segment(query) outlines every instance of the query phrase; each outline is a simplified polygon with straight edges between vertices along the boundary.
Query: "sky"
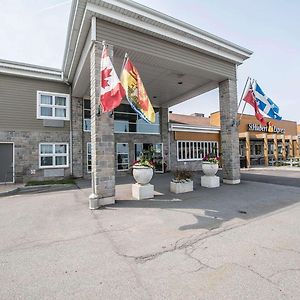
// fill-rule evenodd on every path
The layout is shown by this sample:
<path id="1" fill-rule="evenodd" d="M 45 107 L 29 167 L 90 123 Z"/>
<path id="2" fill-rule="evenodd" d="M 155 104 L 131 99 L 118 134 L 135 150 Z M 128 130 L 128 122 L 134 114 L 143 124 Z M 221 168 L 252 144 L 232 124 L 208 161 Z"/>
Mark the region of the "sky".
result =
<path id="1" fill-rule="evenodd" d="M 265 92 L 279 107 L 283 119 L 293 120 L 300 123 L 300 94 L 297 89 L 300 85 L 300 16 L 300 0 L 254 0 L 250 1 L 234 0 L 138 0 L 138 2 L 214 34 L 253 51 L 253 55 L 238 68 L 238 98 L 240 98 L 245 83 L 248 76 L 255 78 Z M 68 20 L 71 4 L 71 0 L 0 0 L 0 59 L 10 60 L 58 68 L 62 66 Z M 207 116 L 212 112 L 219 110 L 218 89 L 210 92 L 173 107 L 171 111 L 189 114 L 196 112 L 203 113 Z M 253 114 L 252 107 L 246 107 L 245 113 Z"/>

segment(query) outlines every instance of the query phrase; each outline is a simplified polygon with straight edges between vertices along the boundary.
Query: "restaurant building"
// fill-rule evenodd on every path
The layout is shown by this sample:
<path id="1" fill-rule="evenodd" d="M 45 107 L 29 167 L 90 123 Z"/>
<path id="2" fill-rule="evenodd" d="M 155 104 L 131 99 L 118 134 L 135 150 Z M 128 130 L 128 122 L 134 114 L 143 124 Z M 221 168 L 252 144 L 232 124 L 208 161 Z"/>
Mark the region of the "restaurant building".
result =
<path id="1" fill-rule="evenodd" d="M 237 119 L 239 122 L 238 128 L 239 134 L 239 149 L 240 163 L 241 167 L 247 168 L 257 166 L 271 166 L 291 158 L 300 157 L 299 146 L 300 126 L 295 121 L 285 120 L 274 120 L 266 117 L 267 126 L 260 125 L 255 116 L 238 114 Z M 220 142 L 221 138 L 220 127 L 220 112 L 214 112 L 208 118 L 201 114 L 194 114 L 190 116 L 175 114 L 170 114 L 170 125 L 171 157 L 170 161 L 173 169 L 178 167 L 187 166 L 193 170 L 197 170 L 201 169 L 201 162 L 204 156 L 212 152 L 218 155 L 222 153 Z M 236 126 L 233 121 L 233 126 Z"/>
<path id="2" fill-rule="evenodd" d="M 204 115 L 196 113 L 191 115 L 186 115 L 171 113 L 169 113 L 169 132 L 170 146 L 169 165 L 171 170 L 174 170 L 182 168 L 187 168 L 194 171 L 201 170 L 201 161 L 209 153 L 213 152 L 217 155 L 219 155 L 220 149 L 220 126 L 212 125 L 209 117 L 204 117 Z"/>

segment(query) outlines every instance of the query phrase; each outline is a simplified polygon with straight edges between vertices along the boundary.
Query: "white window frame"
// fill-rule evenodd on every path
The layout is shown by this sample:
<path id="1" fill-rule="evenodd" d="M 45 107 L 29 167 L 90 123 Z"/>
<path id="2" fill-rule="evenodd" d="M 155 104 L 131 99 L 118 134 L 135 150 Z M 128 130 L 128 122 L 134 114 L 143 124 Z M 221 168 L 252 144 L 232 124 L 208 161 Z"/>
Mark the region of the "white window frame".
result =
<path id="1" fill-rule="evenodd" d="M 130 166 L 129 161 L 129 143 L 125 143 L 127 142 L 123 143 L 116 143 L 116 157 L 118 160 L 118 154 L 127 154 L 128 156 L 128 168 L 126 169 L 120 169 L 119 171 L 118 166 L 119 164 L 117 160 L 116 165 L 117 168 L 116 168 L 118 172 L 128 171 L 129 169 L 129 164 Z M 128 152 L 126 153 L 118 153 L 118 144 L 122 144 L 120 145 L 126 144 L 127 146 Z M 124 164 L 126 163 L 122 164 L 122 165 L 126 165 Z"/>
<path id="2" fill-rule="evenodd" d="M 90 120 L 91 122 L 91 118 L 89 119 L 85 118 L 84 115 L 85 110 L 90 110 L 91 112 L 91 108 L 89 109 L 85 109 L 84 105 L 84 101 L 90 101 L 91 104 L 91 100 L 89 99 L 85 99 L 87 98 L 83 99 L 83 112 L 82 110 L 83 118 L 83 131 L 86 132 L 91 132 L 91 130 L 89 130 L 85 129 L 85 120 Z"/>
<path id="3" fill-rule="evenodd" d="M 89 155 L 91 156 L 91 161 L 92 159 L 92 146 L 91 142 L 87 142 L 87 146 L 86 150 L 87 148 L 87 153 L 86 157 L 87 161 L 86 166 L 87 164 L 87 173 L 89 173 L 89 175 L 92 171 L 92 170 L 91 168 L 91 171 L 90 172 L 88 168 L 89 166 L 88 162 L 89 160 Z M 88 148 L 89 145 L 91 145 L 91 151 L 89 154 Z M 90 166 L 91 166 L 92 169 L 92 165 L 92 163 Z"/>
<path id="4" fill-rule="evenodd" d="M 70 119 L 70 94 L 56 93 L 44 91 L 37 91 L 37 119 L 41 119 L 60 120 L 69 121 Z M 47 107 L 52 108 L 52 115 L 55 111 L 55 107 L 56 108 L 66 109 L 66 117 L 56 117 L 55 115 L 49 116 L 41 116 L 41 107 Z M 41 104 L 41 96 L 43 95 L 52 97 L 52 103 L 51 105 Z M 66 99 L 66 105 L 64 106 L 59 105 L 55 105 L 55 97 L 65 97 Z"/>
<path id="5" fill-rule="evenodd" d="M 216 141 L 196 141 L 182 140 L 178 140 L 176 144 L 177 150 L 177 161 L 202 161 L 204 157 L 210 153 L 213 148 L 213 147 L 217 147 L 217 155 L 219 155 L 219 143 Z M 183 152 L 181 152 L 181 158 L 179 158 L 179 143 L 181 143 L 181 150 L 183 145 L 182 143 L 184 143 L 185 151 L 184 150 L 185 157 L 183 157 Z M 200 147 L 203 151 L 203 153 L 199 152 L 199 148 L 198 146 L 200 142 Z M 195 151 L 195 146 L 196 148 L 196 156 L 198 157 L 194 157 Z M 193 152 L 191 156 L 191 148 Z M 189 151 L 186 150 L 189 149 Z"/>
<path id="6" fill-rule="evenodd" d="M 69 166 L 69 144 L 67 143 L 39 143 L 39 167 L 40 169 L 44 169 L 63 168 L 68 168 Z M 55 165 L 55 157 L 59 157 L 60 156 L 66 156 L 67 158 L 67 164 L 65 165 Z M 51 166 L 42 166 L 41 163 L 41 157 L 52 157 L 53 165 Z M 41 154 L 41 145 L 52 145 L 52 149 L 53 149 L 51 154 Z M 66 145 L 66 153 L 55 153 L 53 150 L 55 149 L 55 145 Z"/>

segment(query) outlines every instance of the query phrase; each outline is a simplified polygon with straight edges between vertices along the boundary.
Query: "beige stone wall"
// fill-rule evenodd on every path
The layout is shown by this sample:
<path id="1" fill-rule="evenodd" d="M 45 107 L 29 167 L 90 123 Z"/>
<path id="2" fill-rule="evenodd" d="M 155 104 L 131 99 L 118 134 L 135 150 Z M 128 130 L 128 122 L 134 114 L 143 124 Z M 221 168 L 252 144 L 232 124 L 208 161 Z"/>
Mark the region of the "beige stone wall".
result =
<path id="1" fill-rule="evenodd" d="M 0 131 L 0 142 L 14 142 L 15 166 L 15 174 L 16 182 L 26 182 L 30 180 L 42 180 L 51 179 L 51 177 L 44 177 L 44 169 L 39 169 L 39 143 L 60 143 L 60 142 L 69 144 L 69 151 L 70 149 L 70 137 L 69 132 L 53 131 L 33 131 L 35 130 L 27 131 L 16 130 L 12 131 Z M 64 168 L 64 177 L 70 176 L 70 167 L 68 168 Z M 30 174 L 34 170 L 36 174 Z M 55 169 L 61 169 L 60 167 Z"/>

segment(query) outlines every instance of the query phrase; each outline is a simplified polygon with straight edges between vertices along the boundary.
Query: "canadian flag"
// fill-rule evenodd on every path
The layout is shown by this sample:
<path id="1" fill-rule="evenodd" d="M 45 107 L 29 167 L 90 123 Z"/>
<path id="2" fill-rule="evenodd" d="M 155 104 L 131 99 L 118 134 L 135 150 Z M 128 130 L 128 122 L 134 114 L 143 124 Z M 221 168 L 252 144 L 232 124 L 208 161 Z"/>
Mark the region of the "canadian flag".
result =
<path id="1" fill-rule="evenodd" d="M 100 70 L 101 74 L 101 82 L 100 103 L 102 108 L 102 112 L 110 112 L 115 108 L 119 106 L 122 100 L 125 95 L 125 91 L 121 84 L 119 79 L 112 64 L 111 60 L 108 54 L 108 47 L 104 45 L 101 58 L 101 66 Z"/>
<path id="2" fill-rule="evenodd" d="M 254 108 L 255 114 L 256 117 L 259 122 L 264 126 L 267 124 L 263 116 L 260 112 L 256 100 L 252 87 L 251 85 L 247 92 L 243 100 L 249 104 Z"/>

